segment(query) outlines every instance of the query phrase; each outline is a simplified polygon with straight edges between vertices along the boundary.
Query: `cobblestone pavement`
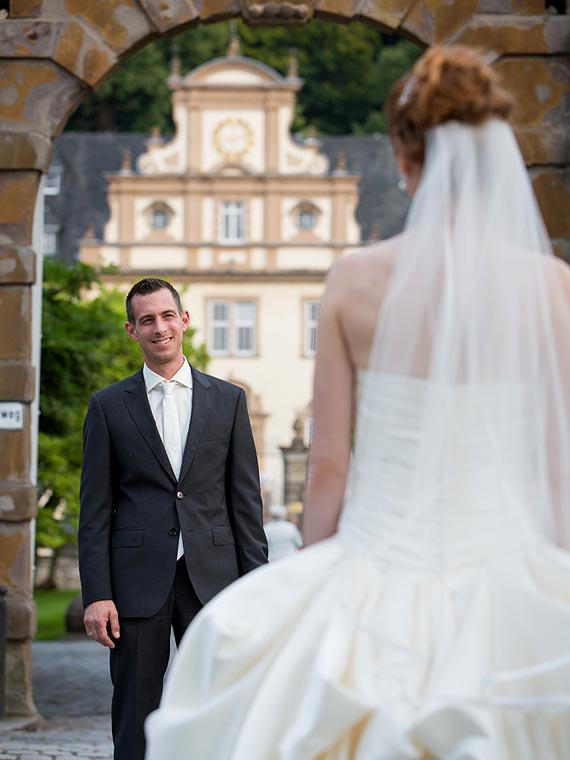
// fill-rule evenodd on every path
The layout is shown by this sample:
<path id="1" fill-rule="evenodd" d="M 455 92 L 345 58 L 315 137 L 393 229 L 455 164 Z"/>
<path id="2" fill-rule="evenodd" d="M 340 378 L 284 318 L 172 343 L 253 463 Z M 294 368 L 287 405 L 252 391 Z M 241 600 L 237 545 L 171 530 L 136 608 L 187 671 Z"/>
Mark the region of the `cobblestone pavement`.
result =
<path id="1" fill-rule="evenodd" d="M 33 729 L 10 729 L 9 723 L 0 724 L 0 760 L 91 760 L 112 759 L 112 745 L 109 713 L 110 709 L 111 689 L 108 666 L 108 650 L 82 637 L 53 642 L 36 642 L 33 646 L 33 684 L 35 704 L 43 718 Z"/>

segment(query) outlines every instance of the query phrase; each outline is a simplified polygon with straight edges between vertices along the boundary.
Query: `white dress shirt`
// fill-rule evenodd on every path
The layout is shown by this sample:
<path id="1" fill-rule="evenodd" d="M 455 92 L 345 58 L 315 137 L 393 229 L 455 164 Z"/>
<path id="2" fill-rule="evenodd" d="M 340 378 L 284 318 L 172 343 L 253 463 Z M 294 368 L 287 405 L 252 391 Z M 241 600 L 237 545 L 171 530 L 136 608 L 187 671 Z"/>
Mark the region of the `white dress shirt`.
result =
<path id="1" fill-rule="evenodd" d="M 150 407 L 161 438 L 164 442 L 164 434 L 162 422 L 162 404 L 164 396 L 161 386 L 167 382 L 175 383 L 175 387 L 173 395 L 178 415 L 181 437 L 181 451 L 184 451 L 190 425 L 192 406 L 192 391 L 193 387 L 191 369 L 185 358 L 183 365 L 169 381 L 149 368 L 145 363 L 143 367 L 143 375 Z M 178 560 L 184 553 L 182 534 L 180 532 L 177 554 Z"/>
<path id="2" fill-rule="evenodd" d="M 190 366 L 185 358 L 182 366 L 170 381 L 176 383 L 174 394 L 178 415 L 182 439 L 182 448 L 185 446 L 191 419 L 193 382 Z M 145 364 L 143 368 L 143 374 L 150 407 L 161 438 L 163 438 L 161 405 L 163 396 L 160 385 L 168 381 L 163 377 L 152 370 Z"/>

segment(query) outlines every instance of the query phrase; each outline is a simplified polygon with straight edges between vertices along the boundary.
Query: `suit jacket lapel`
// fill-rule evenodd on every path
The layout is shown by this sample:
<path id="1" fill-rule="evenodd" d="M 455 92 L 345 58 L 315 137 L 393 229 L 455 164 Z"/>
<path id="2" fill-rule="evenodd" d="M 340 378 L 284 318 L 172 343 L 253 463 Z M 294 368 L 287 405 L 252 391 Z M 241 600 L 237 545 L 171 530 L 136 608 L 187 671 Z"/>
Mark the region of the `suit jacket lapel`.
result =
<path id="1" fill-rule="evenodd" d="M 193 381 L 192 398 L 192 409 L 190 425 L 183 458 L 180 476 L 180 481 L 182 481 L 189 469 L 204 431 L 211 408 L 213 400 L 213 389 L 206 376 L 192 367 L 191 369 Z"/>
<path id="2" fill-rule="evenodd" d="M 153 454 L 171 479 L 177 482 L 173 471 L 149 405 L 142 369 L 130 378 L 130 383 L 126 384 L 124 396 L 124 401 L 132 418 Z"/>

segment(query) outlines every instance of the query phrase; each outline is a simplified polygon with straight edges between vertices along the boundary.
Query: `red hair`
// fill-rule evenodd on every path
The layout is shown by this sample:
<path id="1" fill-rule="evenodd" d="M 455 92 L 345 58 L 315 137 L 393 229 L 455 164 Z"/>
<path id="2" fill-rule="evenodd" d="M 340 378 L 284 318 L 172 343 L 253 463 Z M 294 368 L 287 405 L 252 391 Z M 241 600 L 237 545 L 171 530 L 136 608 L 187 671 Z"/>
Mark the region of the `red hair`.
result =
<path id="1" fill-rule="evenodd" d="M 396 139 L 408 159 L 423 163 L 426 130 L 452 120 L 475 125 L 491 118 L 509 119 L 513 104 L 511 95 L 501 87 L 496 74 L 475 50 L 462 46 L 433 46 L 416 63 L 411 72 L 396 82 L 389 95 L 386 104 L 386 114 L 390 136 Z"/>

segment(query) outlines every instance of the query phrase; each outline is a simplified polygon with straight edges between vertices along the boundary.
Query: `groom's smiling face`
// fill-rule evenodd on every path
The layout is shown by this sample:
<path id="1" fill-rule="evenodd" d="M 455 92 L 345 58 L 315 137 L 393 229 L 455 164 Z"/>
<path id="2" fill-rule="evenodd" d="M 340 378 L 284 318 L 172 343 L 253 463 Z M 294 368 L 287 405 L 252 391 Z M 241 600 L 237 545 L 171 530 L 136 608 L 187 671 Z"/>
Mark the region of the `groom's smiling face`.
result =
<path id="1" fill-rule="evenodd" d="M 125 326 L 129 336 L 140 344 L 144 359 L 147 366 L 162 375 L 166 365 L 173 365 L 182 361 L 183 356 L 182 345 L 183 335 L 189 324 L 189 315 L 187 311 L 180 312 L 170 291 L 165 288 L 161 289 L 147 295 L 135 295 L 132 300 L 134 322 L 127 322 Z"/>

